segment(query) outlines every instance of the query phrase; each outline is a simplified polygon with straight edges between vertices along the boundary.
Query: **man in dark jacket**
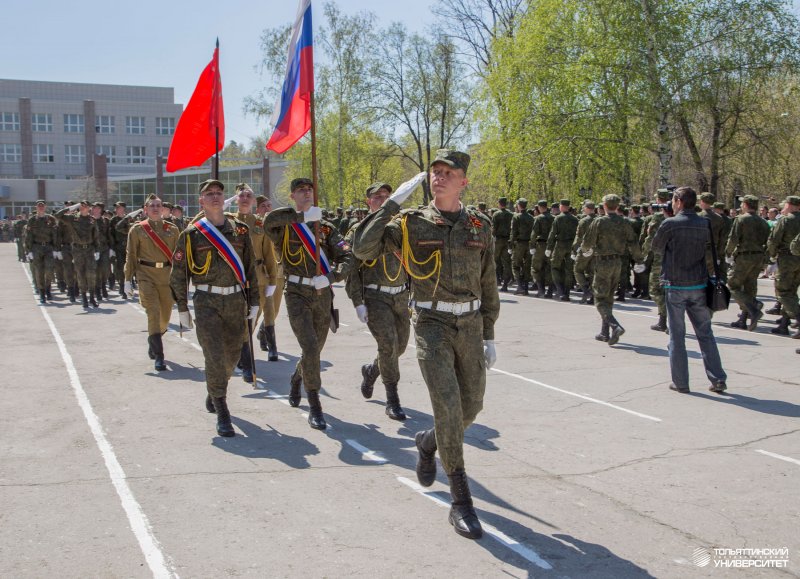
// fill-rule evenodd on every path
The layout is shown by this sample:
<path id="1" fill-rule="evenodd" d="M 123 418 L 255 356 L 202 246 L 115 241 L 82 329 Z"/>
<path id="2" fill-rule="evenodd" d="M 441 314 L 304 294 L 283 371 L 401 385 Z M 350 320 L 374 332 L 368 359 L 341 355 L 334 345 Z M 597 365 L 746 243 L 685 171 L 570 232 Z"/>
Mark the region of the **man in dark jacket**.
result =
<path id="1" fill-rule="evenodd" d="M 683 393 L 689 393 L 688 357 L 685 346 L 685 322 L 684 313 L 688 314 L 700 347 L 707 376 L 712 385 L 709 390 L 720 394 L 726 390 L 726 374 L 722 367 L 719 353 L 711 325 L 711 310 L 707 307 L 705 290 L 708 278 L 706 262 L 706 250 L 711 234 L 708 221 L 695 213 L 697 194 L 691 187 L 681 187 L 674 191 L 672 201 L 675 216 L 664 221 L 656 232 L 652 245 L 653 251 L 662 255 L 661 283 L 665 290 L 667 314 L 670 340 L 669 352 L 672 381 L 670 389 Z"/>

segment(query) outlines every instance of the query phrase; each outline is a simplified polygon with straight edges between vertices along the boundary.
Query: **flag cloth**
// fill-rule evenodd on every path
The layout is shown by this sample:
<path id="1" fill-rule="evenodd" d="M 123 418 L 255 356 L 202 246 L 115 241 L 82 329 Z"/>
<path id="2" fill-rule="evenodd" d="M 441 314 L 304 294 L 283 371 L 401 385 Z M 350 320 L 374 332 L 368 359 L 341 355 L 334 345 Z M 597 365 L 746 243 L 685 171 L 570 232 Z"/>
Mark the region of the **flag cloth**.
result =
<path id="1" fill-rule="evenodd" d="M 281 94 L 275 106 L 271 122 L 274 129 L 266 148 L 280 154 L 285 152 L 309 131 L 311 124 L 310 102 L 314 88 L 313 43 L 311 0 L 301 0 L 289 44 L 287 70 Z"/>
<path id="2" fill-rule="evenodd" d="M 211 61 L 201 74 L 194 92 L 178 122 L 171 144 L 166 165 L 166 172 L 173 172 L 183 168 L 200 166 L 217 152 L 217 142 L 221 147 L 225 141 L 224 112 L 221 79 L 219 67 L 219 46 L 216 47 Z M 216 128 L 220 130 L 217 138 Z"/>

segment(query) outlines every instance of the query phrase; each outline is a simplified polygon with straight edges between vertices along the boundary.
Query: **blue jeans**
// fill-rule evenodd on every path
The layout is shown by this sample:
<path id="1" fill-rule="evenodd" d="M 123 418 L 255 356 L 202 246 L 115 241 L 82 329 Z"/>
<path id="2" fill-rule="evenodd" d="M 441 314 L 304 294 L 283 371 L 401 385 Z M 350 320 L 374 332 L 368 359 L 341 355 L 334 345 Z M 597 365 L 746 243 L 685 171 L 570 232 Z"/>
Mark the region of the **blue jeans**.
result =
<path id="1" fill-rule="evenodd" d="M 685 343 L 686 327 L 684 313 L 688 314 L 700 347 L 707 377 L 712 384 L 726 381 L 727 376 L 722 366 L 718 349 L 711 325 L 711 311 L 706 304 L 705 289 L 688 290 L 666 289 L 665 293 L 669 332 L 669 353 L 672 381 L 678 388 L 689 388 L 688 358 Z"/>

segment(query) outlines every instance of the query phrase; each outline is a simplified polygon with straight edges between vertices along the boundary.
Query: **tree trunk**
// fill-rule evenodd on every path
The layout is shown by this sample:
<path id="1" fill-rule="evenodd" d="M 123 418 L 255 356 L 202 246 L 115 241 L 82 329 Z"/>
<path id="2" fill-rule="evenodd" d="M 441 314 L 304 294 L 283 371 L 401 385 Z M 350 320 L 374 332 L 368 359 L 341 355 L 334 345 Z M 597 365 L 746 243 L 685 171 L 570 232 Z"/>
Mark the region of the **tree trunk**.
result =
<path id="1" fill-rule="evenodd" d="M 708 190 L 708 180 L 703 165 L 702 158 L 694 139 L 688 121 L 683 112 L 679 112 L 677 116 L 680 127 L 685 141 L 690 152 L 695 169 L 697 187 L 699 192 L 704 192 Z"/>

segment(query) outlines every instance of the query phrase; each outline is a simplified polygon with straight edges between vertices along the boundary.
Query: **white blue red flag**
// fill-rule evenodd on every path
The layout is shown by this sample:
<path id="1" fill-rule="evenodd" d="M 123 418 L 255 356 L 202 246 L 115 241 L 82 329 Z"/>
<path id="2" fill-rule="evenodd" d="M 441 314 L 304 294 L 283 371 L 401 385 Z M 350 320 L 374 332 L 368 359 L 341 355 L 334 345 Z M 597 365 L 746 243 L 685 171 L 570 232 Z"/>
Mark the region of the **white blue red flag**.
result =
<path id="1" fill-rule="evenodd" d="M 311 8 L 311 0 L 300 0 L 299 6 L 289 45 L 287 70 L 281 94 L 275 107 L 271 121 L 274 128 L 266 148 L 281 154 L 289 149 L 308 132 L 311 126 L 311 118 L 310 103 L 314 87 L 312 17 Z"/>

